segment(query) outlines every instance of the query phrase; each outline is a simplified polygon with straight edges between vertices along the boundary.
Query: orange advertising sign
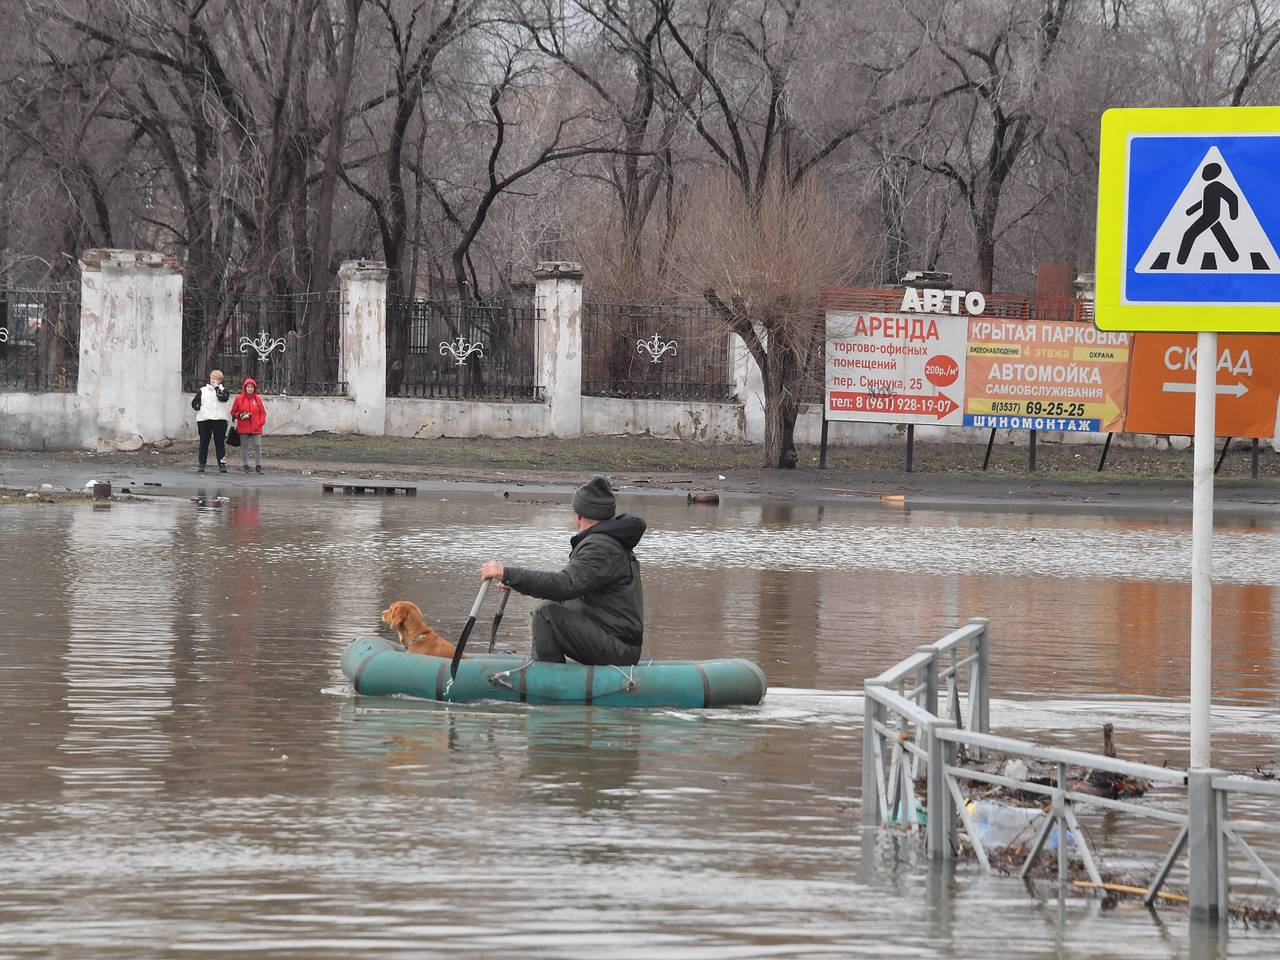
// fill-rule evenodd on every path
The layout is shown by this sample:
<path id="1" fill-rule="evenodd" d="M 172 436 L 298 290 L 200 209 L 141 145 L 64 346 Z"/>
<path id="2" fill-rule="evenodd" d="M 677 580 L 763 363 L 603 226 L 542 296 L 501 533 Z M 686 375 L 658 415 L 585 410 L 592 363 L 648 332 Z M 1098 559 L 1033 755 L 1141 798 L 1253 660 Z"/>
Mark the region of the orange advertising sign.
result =
<path id="1" fill-rule="evenodd" d="M 1133 433 L 1188 435 L 1194 434 L 1194 400 L 1197 359 L 1196 335 L 1138 333 L 1136 337 L 1130 382 L 1127 430 Z M 1273 437 L 1276 431 L 1277 400 L 1280 395 L 1280 335 L 1221 335 L 1218 340 L 1216 426 L 1217 436 L 1248 437 Z"/>
<path id="2" fill-rule="evenodd" d="M 1125 407 L 1132 336 L 1126 333 L 1100 331 L 1091 324 L 975 318 L 969 321 L 965 389 L 964 426 L 984 428 L 1084 432 L 1119 432 L 1125 430 Z"/>

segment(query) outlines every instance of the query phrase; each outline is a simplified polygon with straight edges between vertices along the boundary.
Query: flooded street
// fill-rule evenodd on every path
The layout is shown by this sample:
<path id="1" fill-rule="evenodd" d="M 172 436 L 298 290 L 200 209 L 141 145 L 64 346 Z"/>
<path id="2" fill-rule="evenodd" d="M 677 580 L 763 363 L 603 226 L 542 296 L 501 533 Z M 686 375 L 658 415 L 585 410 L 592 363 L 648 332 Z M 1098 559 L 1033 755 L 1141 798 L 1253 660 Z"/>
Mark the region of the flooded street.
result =
<path id="1" fill-rule="evenodd" d="M 863 840 L 859 830 L 862 682 L 974 615 L 992 620 L 992 730 L 1098 750 L 1101 722 L 1113 720 L 1122 757 L 1186 766 L 1190 517 L 739 503 L 709 508 L 623 491 L 621 508 L 645 516 L 646 655 L 661 658 L 745 656 L 763 667 L 772 688 L 761 707 L 702 711 L 467 705 L 352 697 L 338 661 L 352 636 L 380 632 L 379 612 L 394 599 L 412 599 L 447 637 L 460 632 L 483 560 L 559 568 L 569 549 L 567 497 L 422 491 L 418 498 L 349 498 L 236 488 L 222 505 L 172 497 L 142 503 L 0 508 L 5 577 L 0 607 L 7 658 L 0 695 L 0 958 L 385 957 L 747 958 L 752 957 L 1075 958 L 1276 957 L 1280 934 L 1231 926 L 1229 939 L 1189 947 L 1185 914 L 1055 895 L 960 864 L 955 880 L 931 873 L 922 849 L 888 834 Z M 1280 765 L 1280 516 L 1237 513 L 1220 518 L 1215 543 L 1215 764 L 1232 771 Z M 1143 827 L 1107 820 L 1103 862 L 1152 861 Z M 512 598 L 498 644 L 528 650 L 530 599 Z M 471 643 L 488 640 L 489 607 Z"/>

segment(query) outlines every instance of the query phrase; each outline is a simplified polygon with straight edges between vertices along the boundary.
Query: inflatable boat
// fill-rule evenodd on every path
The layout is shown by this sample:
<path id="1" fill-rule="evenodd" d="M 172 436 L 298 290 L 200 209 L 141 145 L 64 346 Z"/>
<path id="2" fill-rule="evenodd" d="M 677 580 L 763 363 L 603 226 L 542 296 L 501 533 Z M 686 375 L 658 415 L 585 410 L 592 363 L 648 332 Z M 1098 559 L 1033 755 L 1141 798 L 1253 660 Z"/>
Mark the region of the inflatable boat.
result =
<path id="1" fill-rule="evenodd" d="M 763 673 L 755 663 L 737 658 L 697 661 L 646 661 L 627 667 L 532 662 L 513 654 L 469 654 L 460 662 L 457 676 L 450 682 L 450 659 L 405 652 L 398 642 L 377 636 L 356 637 L 343 656 L 341 668 L 357 693 L 368 695 L 404 695 L 451 702 L 501 700 L 537 704 L 573 704 L 618 707 L 663 707 L 696 708 L 760 703 L 768 687 Z"/>

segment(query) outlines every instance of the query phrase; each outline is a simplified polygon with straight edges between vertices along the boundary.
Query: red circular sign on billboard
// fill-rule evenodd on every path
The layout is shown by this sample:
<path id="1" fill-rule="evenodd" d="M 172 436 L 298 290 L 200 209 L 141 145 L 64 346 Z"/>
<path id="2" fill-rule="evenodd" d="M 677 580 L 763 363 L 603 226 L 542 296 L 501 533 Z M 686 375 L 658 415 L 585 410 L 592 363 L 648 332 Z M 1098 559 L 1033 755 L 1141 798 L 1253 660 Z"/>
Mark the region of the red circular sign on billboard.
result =
<path id="1" fill-rule="evenodd" d="M 959 375 L 959 367 L 957 361 L 946 355 L 940 355 L 928 359 L 923 372 L 930 383 L 938 387 L 946 387 L 955 383 Z"/>

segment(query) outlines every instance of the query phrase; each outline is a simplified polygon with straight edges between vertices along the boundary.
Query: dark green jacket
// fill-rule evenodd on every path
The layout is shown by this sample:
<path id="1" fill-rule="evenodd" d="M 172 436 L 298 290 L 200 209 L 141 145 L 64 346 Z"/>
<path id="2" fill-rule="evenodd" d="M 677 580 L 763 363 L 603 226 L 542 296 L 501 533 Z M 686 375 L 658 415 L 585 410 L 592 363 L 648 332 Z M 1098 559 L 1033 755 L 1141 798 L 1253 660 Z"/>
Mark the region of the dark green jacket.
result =
<path id="1" fill-rule="evenodd" d="M 567 607 L 580 611 L 621 642 L 639 646 L 643 639 L 643 594 L 639 563 L 632 552 L 646 530 L 645 520 L 628 514 L 622 514 L 596 524 L 572 538 L 569 563 L 562 571 L 554 572 L 512 567 L 505 568 L 503 582 L 522 594 L 562 603 Z"/>

